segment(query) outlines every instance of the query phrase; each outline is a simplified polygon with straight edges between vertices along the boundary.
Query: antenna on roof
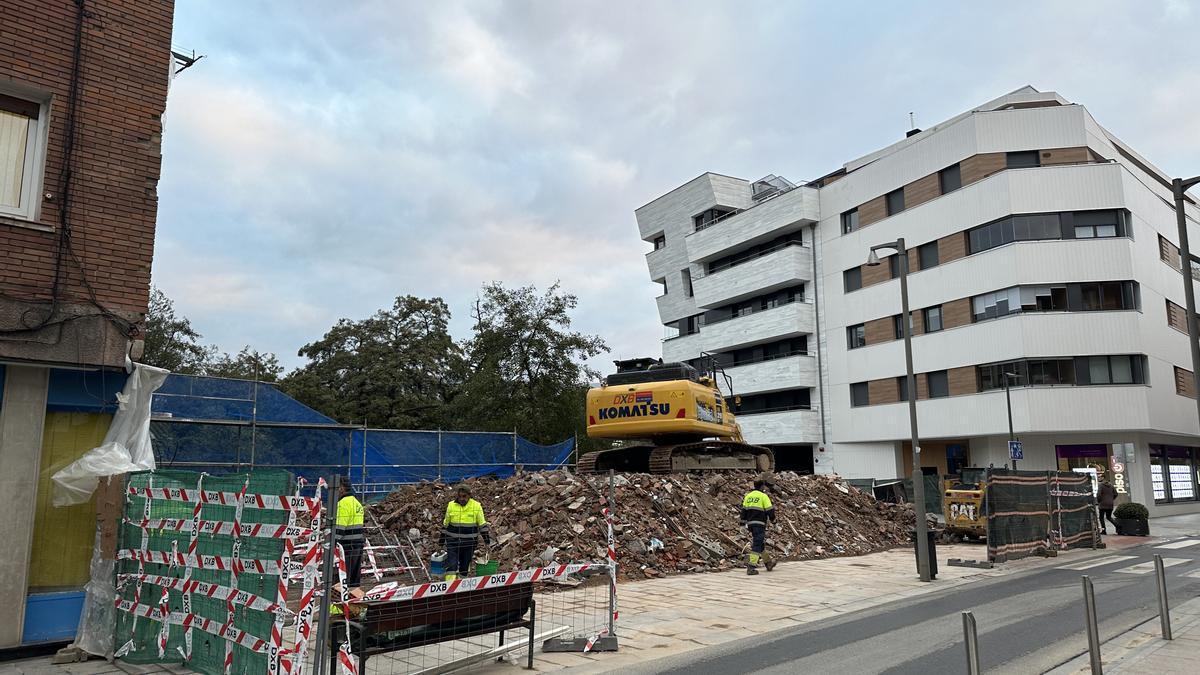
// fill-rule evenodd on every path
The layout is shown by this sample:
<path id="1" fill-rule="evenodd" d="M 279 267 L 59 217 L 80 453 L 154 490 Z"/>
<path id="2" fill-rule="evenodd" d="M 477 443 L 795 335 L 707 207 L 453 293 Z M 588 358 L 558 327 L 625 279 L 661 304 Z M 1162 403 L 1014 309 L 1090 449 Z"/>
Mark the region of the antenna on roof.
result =
<path id="1" fill-rule="evenodd" d="M 909 111 L 910 123 L 910 130 L 912 129 L 916 129 L 914 112 Z"/>

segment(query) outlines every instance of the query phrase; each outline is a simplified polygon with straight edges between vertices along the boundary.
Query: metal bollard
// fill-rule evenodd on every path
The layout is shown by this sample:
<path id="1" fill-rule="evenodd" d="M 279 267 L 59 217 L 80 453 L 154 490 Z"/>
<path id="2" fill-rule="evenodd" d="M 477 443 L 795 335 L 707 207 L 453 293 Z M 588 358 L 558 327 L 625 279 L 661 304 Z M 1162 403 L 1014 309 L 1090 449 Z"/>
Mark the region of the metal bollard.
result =
<path id="1" fill-rule="evenodd" d="M 1094 591 L 1092 581 L 1088 575 L 1082 575 L 1082 582 L 1085 605 L 1085 621 L 1088 640 L 1091 671 L 1093 675 L 1102 675 L 1102 667 Z"/>
<path id="2" fill-rule="evenodd" d="M 1166 587 L 1165 574 L 1163 562 L 1161 555 L 1155 554 L 1154 559 L 1160 620 L 1162 636 L 1164 640 L 1173 640 L 1170 621 L 1168 597 Z"/>
<path id="3" fill-rule="evenodd" d="M 978 675 L 981 673 L 977 635 L 977 628 L 975 619 L 971 611 L 962 611 L 962 618 L 965 648 L 966 648 L 967 668 L 968 675 Z"/>

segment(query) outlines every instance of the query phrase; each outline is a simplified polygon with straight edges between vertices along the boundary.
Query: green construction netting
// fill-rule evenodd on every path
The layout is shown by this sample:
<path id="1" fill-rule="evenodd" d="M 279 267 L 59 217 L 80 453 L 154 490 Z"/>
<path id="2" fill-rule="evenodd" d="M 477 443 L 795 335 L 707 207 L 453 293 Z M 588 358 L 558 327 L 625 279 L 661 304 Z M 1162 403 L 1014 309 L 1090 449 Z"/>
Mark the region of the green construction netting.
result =
<path id="1" fill-rule="evenodd" d="M 1000 562 L 1072 548 L 1095 547 L 1098 541 L 1095 501 L 1091 491 L 1090 477 L 1086 474 L 1070 472 L 1021 471 L 990 469 L 988 473 L 986 495 L 988 518 L 987 536 L 989 561 Z"/>
<path id="2" fill-rule="evenodd" d="M 192 628 L 192 659 L 184 661 L 185 628 L 172 624 L 164 657 L 158 656 L 158 639 L 161 623 L 148 618 L 136 618 L 127 612 L 119 612 L 115 645 L 119 648 L 132 639 L 132 649 L 122 657 L 124 661 L 137 664 L 163 663 L 184 665 L 198 672 L 216 675 L 224 672 L 225 642 L 221 637 Z M 237 493 L 247 484 L 247 492 L 269 495 L 291 495 L 296 486 L 292 474 L 283 470 L 257 470 L 251 473 L 204 477 L 202 489 Z M 129 487 L 180 488 L 197 489 L 201 473 L 167 470 L 134 474 L 129 477 Z M 233 626 L 268 641 L 274 620 L 274 614 L 236 605 Z M 241 538 L 240 559 L 278 560 L 282 556 L 283 541 L 279 539 Z M 232 674 L 260 675 L 268 671 L 268 656 L 234 644 Z M 243 572 L 237 576 L 236 589 L 273 599 L 277 596 L 278 576 Z M 192 593 L 192 614 L 224 624 L 228 617 L 226 601 Z M 189 532 L 150 531 L 147 538 L 147 550 L 170 552 L 175 541 L 179 552 L 186 552 L 190 541 Z M 150 519 L 192 519 L 194 504 L 153 498 L 150 511 Z M 235 538 L 230 535 L 201 535 L 197 542 L 196 554 L 231 557 Z M 285 511 L 244 508 L 241 519 L 243 523 L 285 524 L 287 517 Z M 207 504 L 202 507 L 201 519 L 208 521 L 234 521 L 235 506 Z M 192 569 L 191 579 L 230 587 L 232 574 L 228 571 Z M 120 549 L 136 549 L 141 547 L 143 532 L 138 525 L 126 523 L 121 528 Z M 144 574 L 183 578 L 186 571 L 183 567 L 146 563 Z M 129 495 L 124 513 L 129 521 L 142 522 L 145 497 Z M 157 607 L 161 598 L 162 587 L 143 582 L 139 602 Z M 169 590 L 169 607 L 172 612 L 183 611 L 183 597 L 178 590 Z M 117 574 L 138 574 L 138 562 L 131 560 L 119 560 Z M 120 598 L 133 601 L 137 584 L 128 582 L 119 591 Z"/>

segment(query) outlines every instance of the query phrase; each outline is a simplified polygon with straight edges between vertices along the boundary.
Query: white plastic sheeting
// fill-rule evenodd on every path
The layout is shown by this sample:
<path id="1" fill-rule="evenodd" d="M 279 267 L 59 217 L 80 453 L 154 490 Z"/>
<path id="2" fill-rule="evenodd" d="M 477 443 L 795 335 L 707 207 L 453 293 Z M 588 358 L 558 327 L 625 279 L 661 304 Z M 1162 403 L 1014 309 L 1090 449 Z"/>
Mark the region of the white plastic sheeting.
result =
<path id="1" fill-rule="evenodd" d="M 86 453 L 78 460 L 53 475 L 53 504 L 57 507 L 86 503 L 97 489 L 99 478 L 133 471 L 154 470 L 156 466 L 151 442 L 150 427 L 152 394 L 163 384 L 170 371 L 141 364 L 133 364 L 133 369 L 122 392 L 117 395 L 118 409 L 102 444 Z"/>

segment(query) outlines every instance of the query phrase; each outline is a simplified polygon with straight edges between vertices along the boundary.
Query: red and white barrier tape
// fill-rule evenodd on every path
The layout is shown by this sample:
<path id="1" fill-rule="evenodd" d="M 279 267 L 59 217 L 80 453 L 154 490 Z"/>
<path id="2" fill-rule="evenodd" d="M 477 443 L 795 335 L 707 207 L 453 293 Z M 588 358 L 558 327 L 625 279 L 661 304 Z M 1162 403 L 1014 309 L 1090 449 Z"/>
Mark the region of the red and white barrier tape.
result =
<path id="1" fill-rule="evenodd" d="M 204 632 L 223 638 L 229 645 L 234 643 L 258 653 L 267 653 L 268 642 L 245 631 L 198 616 L 181 612 L 167 612 L 165 618 L 169 624 L 195 628 Z M 159 607 L 135 604 L 130 601 L 119 600 L 114 603 L 117 609 L 137 616 L 159 621 L 164 620 L 164 614 Z"/>
<path id="2" fill-rule="evenodd" d="M 286 496 L 237 493 L 180 488 L 157 488 L 149 487 L 143 488 L 131 486 L 127 489 L 130 495 L 168 501 L 190 503 L 213 504 L 230 506 L 241 505 L 246 508 L 310 512 L 315 502 L 320 503 L 314 498 L 299 496 Z"/>
<path id="3" fill-rule="evenodd" d="M 275 611 L 275 620 L 272 625 L 271 642 L 269 649 L 269 672 L 273 675 L 281 675 L 282 659 L 282 642 L 285 611 Z M 281 607 L 286 607 L 289 575 L 285 572 L 278 575 L 277 604 Z M 284 542 L 284 549 L 280 561 L 280 570 L 287 570 L 290 566 L 290 561 L 293 550 L 293 541 L 287 538 Z"/>
<path id="4" fill-rule="evenodd" d="M 296 643 L 292 652 L 295 656 L 290 669 L 291 675 L 303 675 L 310 640 L 312 633 L 312 623 L 315 599 L 319 597 L 317 583 L 322 555 L 320 544 L 320 535 L 323 511 L 321 497 L 322 490 L 328 487 L 323 478 L 318 481 L 313 507 L 310 511 L 312 533 L 307 540 L 307 549 L 304 553 L 302 565 L 300 569 L 303 581 L 300 609 L 297 618 Z"/>
<path id="5" fill-rule="evenodd" d="M 162 617 L 162 623 L 158 635 L 158 657 L 161 659 L 165 657 L 166 646 L 168 641 L 170 624 L 168 619 L 170 615 L 169 604 L 169 590 L 163 587 L 161 596 L 159 608 Z"/>
<path id="6" fill-rule="evenodd" d="M 233 535 L 234 522 L 228 521 L 202 521 L 166 518 L 164 519 L 150 519 L 143 523 L 127 519 L 123 521 L 128 524 L 153 530 L 180 532 L 197 529 L 199 534 L 210 535 Z M 240 526 L 240 536 L 254 538 L 294 539 L 308 537 L 310 529 L 293 525 L 279 524 L 245 523 Z M 189 551 L 194 551 L 194 548 L 189 541 Z"/>
<path id="7" fill-rule="evenodd" d="M 235 604 L 266 612 L 287 611 L 285 605 L 251 593 L 225 586 L 190 580 L 190 576 L 182 578 L 152 575 L 119 574 L 118 585 L 123 585 L 129 581 L 136 581 L 179 591 L 189 596 L 193 593 L 224 601 L 232 600 Z"/>
<path id="8" fill-rule="evenodd" d="M 397 583 L 379 585 L 367 592 L 363 598 L 363 602 L 375 602 L 414 599 L 474 591 L 493 587 L 529 583 L 541 580 L 560 577 L 581 572 L 586 570 L 607 568 L 607 564 L 584 563 L 580 564 L 560 564 L 486 576 L 463 578 L 452 581 L 431 582 L 410 586 L 402 586 Z"/>
<path id="9" fill-rule="evenodd" d="M 162 551 L 142 551 L 138 549 L 122 549 L 117 552 L 117 559 L 133 560 L 138 562 L 188 567 L 199 569 L 233 572 L 236 565 L 239 573 L 249 572 L 258 574 L 271 575 L 280 573 L 278 560 L 242 559 L 238 558 L 212 555 L 191 555 Z"/>
<path id="10" fill-rule="evenodd" d="M 349 605 L 351 597 L 350 590 L 347 583 L 347 571 L 343 548 L 340 543 L 335 546 L 334 554 L 339 583 L 341 589 L 339 601 L 342 617 L 346 624 L 345 629 L 345 639 L 339 648 L 338 657 L 339 669 L 342 675 L 357 675 L 357 661 L 353 655 L 350 642 L 350 609 Z"/>
<path id="11" fill-rule="evenodd" d="M 234 529 L 231 534 L 233 541 L 230 559 L 232 564 L 229 570 L 230 576 L 229 587 L 238 588 L 238 577 L 242 567 L 240 556 L 241 543 L 240 538 L 241 520 L 246 503 L 246 494 L 248 490 L 249 476 L 247 476 L 235 502 Z M 224 673 L 228 675 L 232 669 L 233 663 L 233 641 L 226 641 L 225 648 Z M 226 600 L 227 618 L 223 628 L 232 628 L 236 615 L 236 605 L 228 599 Z M 281 569 L 278 573 L 285 573 Z"/>

